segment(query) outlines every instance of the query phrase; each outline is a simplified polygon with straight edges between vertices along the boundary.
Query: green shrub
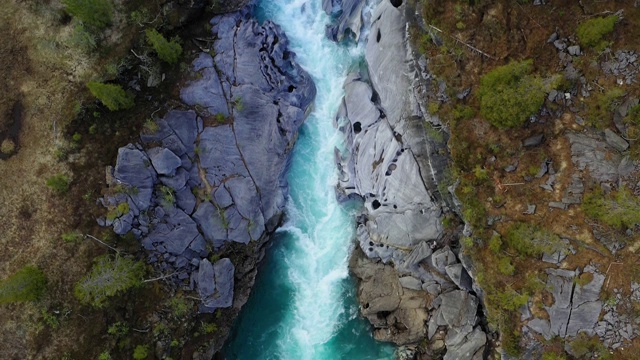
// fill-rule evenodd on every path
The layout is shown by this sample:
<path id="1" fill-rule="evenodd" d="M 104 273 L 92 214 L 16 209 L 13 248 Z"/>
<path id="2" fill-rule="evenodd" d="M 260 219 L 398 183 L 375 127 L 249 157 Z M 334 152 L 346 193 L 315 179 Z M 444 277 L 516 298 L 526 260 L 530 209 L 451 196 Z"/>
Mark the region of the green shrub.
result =
<path id="1" fill-rule="evenodd" d="M 222 113 L 218 113 L 214 115 L 215 120 L 220 123 L 224 123 L 226 120 L 226 116 Z"/>
<path id="2" fill-rule="evenodd" d="M 108 351 L 104 351 L 99 355 L 98 360 L 112 360 L 112 358 L 109 352 Z"/>
<path id="3" fill-rule="evenodd" d="M 591 358 L 603 359 L 604 360 L 613 359 L 613 357 L 608 350 L 600 340 L 597 336 L 589 337 L 585 333 L 580 333 L 574 340 L 569 343 L 573 354 L 578 358 L 586 357 Z"/>
<path id="4" fill-rule="evenodd" d="M 139 345 L 134 349 L 133 358 L 133 359 L 138 360 L 143 360 L 147 358 L 148 356 L 149 351 L 149 347 L 147 346 Z"/>
<path id="5" fill-rule="evenodd" d="M 171 64 L 177 63 L 182 52 L 182 48 L 175 37 L 169 41 L 154 29 L 147 29 L 146 32 L 147 41 L 154 49 L 158 55 L 161 60 Z"/>
<path id="6" fill-rule="evenodd" d="M 461 119 L 467 120 L 473 118 L 474 115 L 475 117 L 475 111 L 473 107 L 465 105 L 459 104 L 452 109 L 452 115 L 455 120 L 463 120 Z"/>
<path id="7" fill-rule="evenodd" d="M 214 323 L 206 323 L 202 322 L 202 331 L 206 334 L 211 334 L 216 332 L 217 330 L 218 329 L 216 324 Z"/>
<path id="8" fill-rule="evenodd" d="M 96 36 L 90 32 L 86 30 L 85 26 L 81 24 L 77 24 L 74 28 L 72 35 L 68 42 L 69 45 L 86 53 L 90 53 L 97 48 Z"/>
<path id="9" fill-rule="evenodd" d="M 613 88 L 603 93 L 598 93 L 593 97 L 594 102 L 591 102 L 588 114 L 588 124 L 601 130 L 602 129 L 608 126 L 613 117 L 615 111 L 619 104 L 620 98 L 626 95 L 625 91 L 619 88 Z"/>
<path id="10" fill-rule="evenodd" d="M 603 41 L 603 37 L 613 31 L 615 24 L 618 20 L 618 16 L 613 15 L 606 17 L 600 17 L 588 20 L 580 24 L 577 29 L 577 36 L 581 45 L 594 48 L 597 50 L 602 51 L 609 44 L 605 41 Z"/>
<path id="11" fill-rule="evenodd" d="M 180 296 L 174 296 L 169 302 L 169 306 L 172 313 L 176 318 L 183 318 L 184 316 L 188 315 L 191 310 L 191 305 L 184 297 Z"/>
<path id="12" fill-rule="evenodd" d="M 93 26 L 99 29 L 101 29 L 111 25 L 114 11 L 112 3 L 110 0 L 62 0 L 62 2 L 66 7 L 66 11 L 81 21 L 85 24 Z"/>
<path id="13" fill-rule="evenodd" d="M 54 329 L 56 329 L 60 324 L 60 320 L 56 314 L 54 313 L 50 313 L 46 310 L 42 308 L 41 313 L 43 322 L 50 327 Z"/>
<path id="14" fill-rule="evenodd" d="M 500 252 L 502 245 L 502 240 L 500 235 L 496 233 L 490 238 L 489 243 L 489 248 L 493 253 L 497 254 Z"/>
<path id="15" fill-rule="evenodd" d="M 118 337 L 122 337 L 128 334 L 129 332 L 129 327 L 126 323 L 118 321 L 118 322 L 114 323 L 107 328 L 107 333 L 114 336 Z"/>
<path id="16" fill-rule="evenodd" d="M 106 218 L 111 221 L 112 221 L 119 217 L 128 213 L 129 213 L 130 209 L 128 202 L 124 202 L 119 204 L 114 208 L 108 211 L 107 215 L 106 213 Z"/>
<path id="17" fill-rule="evenodd" d="M 542 356 L 542 360 L 565 360 L 567 359 L 565 355 L 561 354 L 558 354 L 550 352 L 544 352 Z"/>
<path id="18" fill-rule="evenodd" d="M 130 289 L 141 285 L 145 271 L 144 264 L 118 255 L 115 256 L 105 255 L 97 258 L 95 263 L 90 273 L 84 277 L 76 284 L 75 291 L 75 295 L 78 300 L 83 303 L 92 305 L 99 308 L 104 306 L 108 298 L 124 292 Z"/>
<path id="19" fill-rule="evenodd" d="M 61 237 L 64 242 L 73 243 L 78 241 L 82 239 L 83 237 L 82 233 L 81 233 L 77 231 L 73 231 L 71 232 L 63 233 Z"/>
<path id="20" fill-rule="evenodd" d="M 47 179 L 46 184 L 48 187 L 58 194 L 63 194 L 69 191 L 70 183 L 70 179 L 66 176 L 61 174 L 57 174 Z"/>
<path id="21" fill-rule="evenodd" d="M 168 205 L 170 205 L 174 204 L 176 200 L 174 190 L 171 188 L 164 185 L 160 187 L 160 191 L 162 195 L 162 201 Z"/>
<path id="22" fill-rule="evenodd" d="M 509 257 L 503 257 L 499 260 L 498 265 L 498 269 L 501 274 L 510 276 L 514 274 L 515 272 L 515 267 L 512 265 L 511 260 Z"/>
<path id="23" fill-rule="evenodd" d="M 125 92 L 120 85 L 112 84 L 105 84 L 97 82 L 89 82 L 87 86 L 92 94 L 104 104 L 109 110 L 114 111 L 124 109 L 128 109 L 134 106 L 133 96 Z"/>
<path id="24" fill-rule="evenodd" d="M 3 154 L 7 155 L 12 154 L 15 150 L 16 146 L 14 142 L 10 139 L 6 138 L 8 139 L 3 140 L 0 146 L 0 152 Z"/>
<path id="25" fill-rule="evenodd" d="M 562 249 L 564 245 L 558 236 L 538 226 L 520 222 L 509 227 L 505 239 L 507 245 L 517 251 L 517 253 L 523 256 L 540 256 L 545 252 L 554 252 Z"/>
<path id="26" fill-rule="evenodd" d="M 640 222 L 640 200 L 632 192 L 622 186 L 619 190 L 605 196 L 600 189 L 590 192 L 585 195 L 582 208 L 586 215 L 607 225 L 618 228 L 624 227 L 629 228 Z"/>
<path id="27" fill-rule="evenodd" d="M 496 68 L 482 77 L 480 81 L 480 87 L 478 93 L 480 101 L 480 111 L 482 116 L 495 126 L 502 129 L 520 126 L 526 122 L 529 117 L 537 113 L 544 101 L 545 95 L 545 86 L 539 77 L 531 75 L 532 69 L 532 59 L 520 62 L 512 62 L 507 65 Z"/>
<path id="28" fill-rule="evenodd" d="M 508 311 L 513 311 L 517 310 L 528 302 L 529 296 L 527 293 L 521 294 L 512 289 L 508 288 L 501 292 L 497 292 L 489 296 L 489 300 L 492 304 L 500 309 Z"/>
<path id="29" fill-rule="evenodd" d="M 6 279 L 0 282 L 0 304 L 29 301 L 37 300 L 44 293 L 46 286 L 46 278 L 43 272 L 35 266 L 26 266 Z"/>

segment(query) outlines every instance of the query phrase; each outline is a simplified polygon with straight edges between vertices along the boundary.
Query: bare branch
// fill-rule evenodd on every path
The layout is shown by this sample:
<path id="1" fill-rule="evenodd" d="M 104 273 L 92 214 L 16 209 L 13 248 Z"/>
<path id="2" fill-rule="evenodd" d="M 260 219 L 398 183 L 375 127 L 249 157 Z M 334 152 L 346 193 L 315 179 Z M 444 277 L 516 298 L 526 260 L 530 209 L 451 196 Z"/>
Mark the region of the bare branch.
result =
<path id="1" fill-rule="evenodd" d="M 119 254 L 120 252 L 119 250 L 107 244 L 103 241 L 89 234 L 85 234 L 84 237 L 87 238 L 91 239 L 105 246 Z"/>
<path id="2" fill-rule="evenodd" d="M 159 277 L 148 279 L 141 281 L 144 283 L 156 281 L 171 277 L 172 276 L 178 273 L 178 271 L 176 271 L 170 274 L 166 275 L 164 275 Z"/>

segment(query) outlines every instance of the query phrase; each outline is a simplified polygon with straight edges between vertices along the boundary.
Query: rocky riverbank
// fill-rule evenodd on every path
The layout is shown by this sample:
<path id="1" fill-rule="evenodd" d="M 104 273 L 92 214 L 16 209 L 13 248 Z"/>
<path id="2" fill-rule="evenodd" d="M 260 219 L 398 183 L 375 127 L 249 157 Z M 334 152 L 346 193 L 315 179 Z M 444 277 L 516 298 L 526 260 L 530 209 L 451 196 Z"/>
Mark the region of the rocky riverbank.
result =
<path id="1" fill-rule="evenodd" d="M 211 20 L 213 41 L 209 52 L 201 52 L 192 63 L 190 79 L 180 90 L 181 104 L 167 107 L 165 115 L 147 124 L 139 142 L 120 148 L 115 167 L 107 169 L 108 194 L 101 199 L 108 212 L 107 216 L 98 220 L 103 226 L 112 226 L 116 233 L 122 235 L 131 232 L 141 243 L 147 254 L 147 260 L 159 273 L 169 275 L 174 289 L 195 290 L 201 300 L 200 312 L 206 313 L 233 306 L 233 318 L 247 299 L 256 274 L 256 267 L 264 252 L 263 246 L 281 221 L 288 189 L 285 175 L 290 153 L 298 133 L 315 96 L 315 87 L 308 74 L 297 65 L 294 54 L 288 50 L 286 35 L 272 22 L 259 23 L 245 10 L 215 17 Z M 209 349 L 215 352 L 221 347 L 230 329 L 220 329 L 219 333 L 226 334 Z M 235 251 L 233 259 L 222 257 L 230 248 L 239 249 L 235 244 L 243 244 L 239 256 Z"/>
<path id="2" fill-rule="evenodd" d="M 482 359 L 485 354 L 487 338 L 482 326 L 480 302 L 476 295 L 471 277 L 460 261 L 458 241 L 463 228 L 445 229 L 444 217 L 456 210 L 454 199 L 443 182 L 448 161 L 445 132 L 440 138 L 428 134 L 440 126 L 438 119 L 431 116 L 423 106 L 421 92 L 431 91 L 426 81 L 430 76 L 424 67 L 425 61 L 417 59 L 408 42 L 406 3 L 385 0 L 379 3 L 373 13 L 366 51 L 367 72 L 351 74 L 345 83 L 345 98 L 335 121 L 347 139 L 348 150 L 335 153 L 340 172 L 339 192 L 346 198 L 359 197 L 364 200 L 364 209 L 358 220 L 357 238 L 359 245 L 352 258 L 351 269 L 359 280 L 358 292 L 362 313 L 373 325 L 376 339 L 406 346 L 406 354 L 420 352 L 422 356 L 444 355 L 444 359 Z M 340 19 L 338 30 L 359 22 L 352 19 Z M 426 341 L 431 345 L 418 349 L 417 345 Z M 354 17 L 363 16 L 344 11 Z"/>
<path id="3" fill-rule="evenodd" d="M 584 33 L 573 27 L 535 33 L 521 30 L 550 16 L 555 21 L 565 13 L 551 15 L 545 2 L 514 6 L 498 1 L 483 5 L 452 5 L 444 1 L 421 2 L 381 1 L 372 15 L 366 54 L 367 70 L 351 74 L 344 83 L 346 94 L 335 121 L 349 142 L 346 150 L 335 152 L 340 172 L 339 195 L 345 198 L 362 198 L 365 207 L 358 218 L 358 249 L 354 253 L 350 267 L 358 279 L 362 314 L 373 324 L 375 338 L 405 346 L 401 356 L 411 358 L 479 359 L 493 354 L 506 358 L 539 358 L 543 356 L 606 357 L 614 353 L 625 359 L 637 347 L 636 302 L 637 275 L 616 271 L 616 266 L 629 266 L 636 261 L 638 220 L 633 209 L 638 202 L 638 174 L 636 125 L 638 57 L 635 44 L 616 34 L 622 44 L 607 42 L 604 52 L 585 49 Z M 553 74 L 564 83 L 544 93 L 544 100 L 525 125 L 506 130 L 495 128 L 484 120 L 476 97 L 483 73 L 507 63 L 517 49 L 526 49 L 526 56 L 535 59 L 537 76 Z M 347 31 L 367 19 L 349 2 L 343 2 L 344 10 L 328 33 L 335 39 L 360 36 L 360 31 Z M 619 28 L 636 31 L 628 13 L 637 14 L 637 5 L 623 5 L 609 14 Z M 454 160 L 461 204 L 445 168 L 451 164 L 447 140 Z M 545 243 L 539 252 L 518 248 L 523 243 L 530 247 Z M 583 21 L 599 14 L 594 7 L 581 9 L 589 15 Z M 497 36 L 493 30 L 501 26 L 507 29 L 505 37 Z M 437 79 L 429 73 L 427 66 L 440 69 Z M 516 44 L 510 36 L 520 30 L 523 34 Z M 435 58 L 417 55 L 414 45 Z M 529 44 L 544 44 L 532 51 Z"/>

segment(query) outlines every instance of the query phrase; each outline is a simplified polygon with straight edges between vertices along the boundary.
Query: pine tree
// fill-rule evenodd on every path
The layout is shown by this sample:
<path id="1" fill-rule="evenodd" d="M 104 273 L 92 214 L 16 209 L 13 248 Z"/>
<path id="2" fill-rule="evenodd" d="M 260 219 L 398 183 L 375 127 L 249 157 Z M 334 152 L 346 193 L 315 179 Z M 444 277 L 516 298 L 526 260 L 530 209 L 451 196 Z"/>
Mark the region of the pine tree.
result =
<path id="1" fill-rule="evenodd" d="M 36 300 L 44 293 L 46 286 L 46 278 L 43 272 L 35 266 L 26 266 L 10 277 L 0 283 L 0 304 Z"/>
<path id="2" fill-rule="evenodd" d="M 147 42 L 154 48 L 160 59 L 170 64 L 173 64 L 177 63 L 182 52 L 182 48 L 175 38 L 170 41 L 166 40 L 163 36 L 154 29 L 146 29 Z"/>
<path id="3" fill-rule="evenodd" d="M 133 95 L 127 94 L 121 86 L 114 84 L 105 84 L 97 82 L 89 82 L 87 86 L 93 95 L 101 101 L 109 110 L 114 111 L 124 109 L 128 109 L 134 106 Z"/>
<path id="4" fill-rule="evenodd" d="M 113 6 L 110 0 L 63 0 L 62 2 L 66 7 L 66 11 L 85 24 L 101 29 L 111 25 L 113 16 Z"/>
<path id="5" fill-rule="evenodd" d="M 97 258 L 91 272 L 77 283 L 75 289 L 75 295 L 77 299 L 83 303 L 90 304 L 96 307 L 103 307 L 109 298 L 132 288 L 140 286 L 143 282 L 143 278 L 145 274 L 145 268 L 143 263 L 117 255 L 115 256 L 105 255 Z"/>

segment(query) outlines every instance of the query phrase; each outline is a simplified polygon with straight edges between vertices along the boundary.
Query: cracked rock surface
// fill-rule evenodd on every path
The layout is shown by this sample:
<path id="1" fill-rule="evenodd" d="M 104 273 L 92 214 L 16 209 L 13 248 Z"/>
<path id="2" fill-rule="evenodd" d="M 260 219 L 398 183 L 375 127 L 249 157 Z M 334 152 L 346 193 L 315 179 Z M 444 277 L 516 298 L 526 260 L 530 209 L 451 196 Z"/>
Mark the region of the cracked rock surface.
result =
<path id="1" fill-rule="evenodd" d="M 419 100 L 428 90 L 431 76 L 426 70 L 426 58 L 416 59 L 407 41 L 406 24 L 407 5 L 397 1 L 381 1 L 373 11 L 365 56 L 368 69 L 350 73 L 344 82 L 345 95 L 336 117 L 336 125 L 346 138 L 346 148 L 334 151 L 339 171 L 338 196 L 344 199 L 363 199 L 364 207 L 357 219 L 357 239 L 359 246 L 352 256 L 350 268 L 359 280 L 358 293 L 362 314 L 373 324 L 375 338 L 405 346 L 410 353 L 421 342 L 431 343 L 430 348 L 448 359 L 482 359 L 486 348 L 487 338 L 479 316 L 480 299 L 475 295 L 472 275 L 461 261 L 459 249 L 449 247 L 442 223 L 442 216 L 456 204 L 449 192 L 439 190 L 448 161 L 446 138 L 437 140 L 429 136 L 425 127 L 441 126 L 438 118 L 428 113 Z M 446 96 L 442 86 L 437 93 Z"/>
<path id="2" fill-rule="evenodd" d="M 158 271 L 178 274 L 172 278 L 176 286 L 197 290 L 202 300 L 200 312 L 212 312 L 217 308 L 231 306 L 234 300 L 234 279 L 240 279 L 247 273 L 255 273 L 254 268 L 259 254 L 253 254 L 254 264 L 233 264 L 227 257 L 212 263 L 206 257 L 213 251 L 218 251 L 230 243 L 264 242 L 280 221 L 288 189 L 284 174 L 290 152 L 315 94 L 315 87 L 309 75 L 296 64 L 294 54 L 288 50 L 288 40 L 278 26 L 268 21 L 261 25 L 244 11 L 214 17 L 211 21 L 213 34 L 217 40 L 213 43 L 214 57 L 207 53 L 200 53 L 192 63 L 192 79 L 179 91 L 184 107 L 169 109 L 161 119 L 157 119 L 153 130 L 141 134 L 140 143 L 127 145 L 119 150 L 115 167 L 107 169 L 108 194 L 100 201 L 109 209 L 109 215 L 98 220 L 101 225 L 112 226 L 116 234 L 132 233 L 148 252 L 148 260 Z"/>

